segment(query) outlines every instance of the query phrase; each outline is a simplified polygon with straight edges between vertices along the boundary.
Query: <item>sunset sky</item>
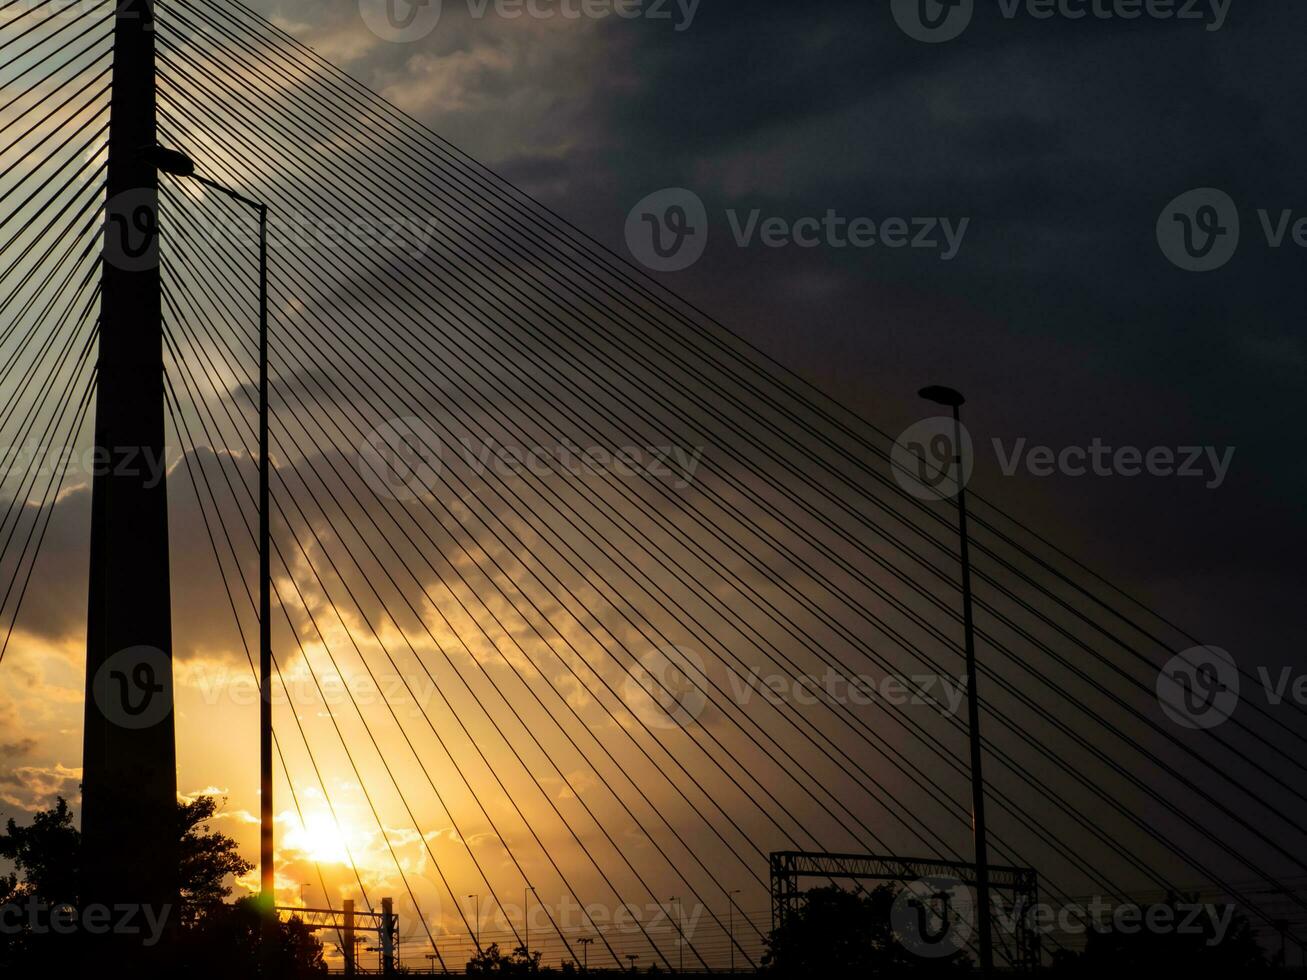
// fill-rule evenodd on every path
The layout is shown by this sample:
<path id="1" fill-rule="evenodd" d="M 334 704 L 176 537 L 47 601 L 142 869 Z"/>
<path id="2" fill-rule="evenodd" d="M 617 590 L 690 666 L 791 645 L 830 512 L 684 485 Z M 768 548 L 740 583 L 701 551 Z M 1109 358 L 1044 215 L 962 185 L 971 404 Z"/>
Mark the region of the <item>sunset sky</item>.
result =
<path id="1" fill-rule="evenodd" d="M 447 0 L 431 33 L 404 43 L 379 37 L 356 2 L 251 1 L 255 11 L 626 260 L 635 262 L 624 231 L 636 202 L 667 188 L 690 189 L 706 204 L 707 251 L 690 269 L 657 275 L 696 324 L 714 318 L 893 438 L 936 411 L 914 394 L 928 382 L 960 388 L 976 453 L 972 488 L 1183 630 L 1144 616 L 1167 646 L 1130 637 L 1159 666 L 1168 646 L 1219 645 L 1249 672 L 1301 665 L 1305 468 L 1291 427 L 1307 354 L 1301 327 L 1301 247 L 1267 245 L 1257 213 L 1301 209 L 1301 5 L 1239 5 L 1222 24 L 1007 18 L 986 2 L 957 41 L 926 45 L 906 36 L 879 2 L 669 4 L 670 19 L 506 17 Z M 279 496 L 275 648 L 289 692 L 278 689 L 278 865 L 278 899 L 286 904 L 397 899 L 408 957 L 423 967 L 429 928 L 461 964 L 478 902 L 484 933 L 510 945 L 527 881 L 571 936 L 589 928 L 569 896 L 595 903 L 590 920 L 611 919 L 622 895 L 664 937 L 672 895 L 715 963 L 724 958 L 727 906 L 767 929 L 766 852 L 799 846 L 924 854 L 937 843 L 968 854 L 965 812 L 944 813 L 910 777 L 848 735 L 821 705 L 773 706 L 759 687 L 781 651 L 815 674 L 823 653 L 887 674 L 863 655 L 870 646 L 910 678 L 941 662 L 958 681 L 957 627 L 897 576 L 927 574 L 889 540 L 857 529 L 840 510 L 861 476 L 840 457 L 830 501 L 807 485 L 831 427 L 801 432 L 761 407 L 796 443 L 743 446 L 730 433 L 746 410 L 659 400 L 678 369 L 657 350 L 632 367 L 645 393 L 558 325 L 540 329 L 558 343 L 517 374 L 517 320 L 536 322 L 520 281 L 553 265 L 533 254 L 500 267 L 474 258 L 491 233 L 406 208 L 407 187 L 439 195 L 454 187 L 445 170 L 415 171 L 379 145 L 379 210 L 427 231 L 433 257 L 466 258 L 469 288 L 486 290 L 467 337 L 484 354 L 475 373 L 436 346 L 410 365 L 389 353 L 389 326 L 411 312 L 425 324 L 461 323 L 457 300 L 434 302 L 387 279 L 402 257 L 368 254 L 339 282 L 307 281 L 306 270 L 354 255 L 348 246 L 279 253 L 274 215 L 273 284 Z M 258 568 L 243 519 L 253 521 L 249 341 L 250 292 L 224 305 L 206 291 L 219 272 L 248 287 L 250 246 L 238 213 L 198 186 L 165 179 L 161 223 L 179 353 L 168 368 L 189 433 L 168 433 L 179 791 L 225 800 L 215 826 L 258 855 L 257 693 L 246 657 L 258 638 L 247 595 Z M 1142 760 L 1105 736 L 1102 758 L 1075 742 L 1095 707 L 1203 789 L 1221 785 L 1196 759 L 1166 743 L 1150 673 L 1073 614 L 1093 605 L 1057 602 L 991 564 L 986 627 L 1019 657 L 987 653 L 986 695 L 1029 729 L 987 728 L 995 748 L 1058 788 L 1086 822 L 1186 886 L 1208 883 L 1122 815 L 1100 810 L 1078 778 L 1115 779 L 1114 761 L 1145 773 Z M 0 670 L 0 819 L 79 795 L 90 481 L 74 462 Z M 160 1 L 162 133 L 247 193 L 334 207 L 321 175 L 336 164 L 365 180 L 374 159 L 342 118 L 271 147 L 277 164 L 242 157 L 242 143 L 309 103 L 273 72 L 247 84 L 266 111 L 215 135 L 200 125 L 206 99 L 183 75 L 238 70 L 193 40 L 186 0 Z M 674 449 L 658 487 L 610 472 L 485 474 L 467 454 L 445 459 L 450 487 L 371 484 L 362 469 L 410 426 L 448 444 L 512 430 L 543 444 L 574 429 L 557 408 L 575 403 L 599 445 Z M 733 225 L 758 217 L 967 219 L 957 252 L 736 244 Z M 1004 474 L 1014 447 L 1094 445 L 1196 448 L 1228 465 L 1219 478 Z M 1158 214 L 1182 192 L 1220 187 L 1240 205 L 1244 241 L 1231 264 L 1209 275 L 1177 270 L 1157 246 Z M 943 748 L 963 752 L 966 734 L 939 705 L 855 707 L 860 729 L 909 754 L 948 796 L 965 802 L 967 785 L 883 715 L 899 709 Z M 1000 763 L 993 785 L 1039 826 L 1139 892 L 1155 886 Z M 679 650 L 733 701 L 670 723 L 623 665 L 658 669 Z M 997 805 L 994 827 L 1070 897 L 1100 887 Z M 728 553 L 686 515 L 697 507 L 730 524 L 732 504 L 795 548 L 795 561 L 761 545 Z M 1148 798 L 1149 776 L 1113 785 L 1135 814 L 1177 841 L 1197 832 Z M 1083 644 L 1120 656 L 1133 687 L 1119 706 L 1087 682 L 1115 683 L 1114 670 L 1089 660 Z M 900 631 L 909 652 L 828 597 L 833 582 Z M 1257 877 L 1194 837 L 1190 850 L 1239 883 Z M 813 650 L 749 604 L 757 593 L 799 623 Z M 208 495 L 190 474 L 213 479 L 237 558 L 225 549 Z M 635 486 L 646 507 L 621 525 L 609 493 Z M 1061 694 L 1035 686 L 1029 707 L 998 682 L 1026 689 L 1032 670 L 1057 678 Z M 413 403 L 381 394 L 382 374 L 392 361 Z M 866 500 L 906 510 L 891 484 L 866 485 Z M 820 754 L 785 721 L 789 710 L 838 757 Z M 697 393 L 726 405 L 731 383 L 714 373 Z M 939 559 L 953 575 L 946 524 L 930 525 Z M 1293 806 L 1273 780 L 1249 773 L 1264 799 Z M 11 465 L 2 487 L 40 510 Z M 685 564 L 675 575 L 639 549 L 648 544 Z M 1265 867 L 1286 867 L 1269 843 L 1248 846 Z M 30 258 L 8 262 L 4 292 L 24 278 Z M 624 336 L 599 316 L 601 353 Z M 212 552 L 222 551 L 239 627 Z M 491 484 L 543 513 L 533 522 Z M 648 948 L 627 922 L 621 949 Z M 917 816 L 940 831 L 934 842 L 911 827 Z M 529 928 L 543 939 L 551 922 L 538 911 Z M 338 348 L 315 330 L 341 324 Z M 35 397 L 5 381 L 3 399 Z M 1039 613 L 1072 622 L 1061 635 Z"/>

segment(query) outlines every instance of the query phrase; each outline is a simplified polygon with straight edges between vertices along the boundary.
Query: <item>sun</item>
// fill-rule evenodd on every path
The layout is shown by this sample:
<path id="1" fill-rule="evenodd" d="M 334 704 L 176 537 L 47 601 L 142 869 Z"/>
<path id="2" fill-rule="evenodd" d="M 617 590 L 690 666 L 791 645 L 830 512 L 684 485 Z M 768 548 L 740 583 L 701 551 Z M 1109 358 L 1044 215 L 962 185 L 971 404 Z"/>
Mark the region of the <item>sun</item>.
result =
<path id="1" fill-rule="evenodd" d="M 287 830 L 282 847 L 301 852 L 306 858 L 319 864 L 348 864 L 350 860 L 351 836 L 357 840 L 357 835 L 351 835 L 348 825 L 338 826 L 330 814 L 308 814 L 302 824 L 296 823 Z"/>

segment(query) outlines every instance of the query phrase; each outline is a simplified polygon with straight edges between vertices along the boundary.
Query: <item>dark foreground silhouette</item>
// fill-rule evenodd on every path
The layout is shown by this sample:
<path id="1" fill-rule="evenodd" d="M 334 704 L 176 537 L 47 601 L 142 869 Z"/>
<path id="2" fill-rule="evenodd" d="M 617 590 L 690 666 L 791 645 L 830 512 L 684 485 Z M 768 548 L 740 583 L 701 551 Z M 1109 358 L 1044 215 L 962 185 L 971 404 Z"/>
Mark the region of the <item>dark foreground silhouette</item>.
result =
<path id="1" fill-rule="evenodd" d="M 66 801 L 61 798 L 53 809 L 35 814 L 30 825 L 20 826 L 10 818 L 0 839 L 0 858 L 13 864 L 16 873 L 0 877 L 0 976 L 48 975 L 52 967 L 83 970 L 93 976 L 117 971 L 114 964 L 123 949 L 146 949 L 154 966 L 190 980 L 264 976 L 292 979 L 326 975 L 321 945 L 301 921 L 273 922 L 265 917 L 256 900 L 248 898 L 229 903 L 232 889 L 225 882 L 253 870 L 230 837 L 211 831 L 206 822 L 214 816 L 218 803 L 208 796 L 178 805 L 176 828 L 179 847 L 179 899 L 175 908 L 152 910 L 82 907 L 79 894 L 81 837 Z"/>

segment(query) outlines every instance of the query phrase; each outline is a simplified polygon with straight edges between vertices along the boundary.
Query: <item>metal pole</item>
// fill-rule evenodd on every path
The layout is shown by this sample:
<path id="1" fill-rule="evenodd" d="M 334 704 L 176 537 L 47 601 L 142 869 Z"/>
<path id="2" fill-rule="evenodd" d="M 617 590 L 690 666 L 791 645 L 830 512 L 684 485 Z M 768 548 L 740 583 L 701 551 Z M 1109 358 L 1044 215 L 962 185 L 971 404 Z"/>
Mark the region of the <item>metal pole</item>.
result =
<path id="1" fill-rule="evenodd" d="M 958 486 L 958 502 L 962 591 L 967 679 L 973 811 L 973 829 L 976 872 L 980 955 L 982 972 L 986 975 L 993 975 L 992 929 L 989 896 L 989 880 L 985 818 L 974 627 L 973 617 L 971 573 L 964 478 L 962 439 L 959 405 L 953 404 L 955 464 L 955 476 Z"/>
<path id="2" fill-rule="evenodd" d="M 270 508 L 268 414 L 267 207 L 259 205 L 259 422 L 260 633 L 260 693 L 261 873 L 262 899 L 269 910 L 275 903 L 272 707 Z"/>

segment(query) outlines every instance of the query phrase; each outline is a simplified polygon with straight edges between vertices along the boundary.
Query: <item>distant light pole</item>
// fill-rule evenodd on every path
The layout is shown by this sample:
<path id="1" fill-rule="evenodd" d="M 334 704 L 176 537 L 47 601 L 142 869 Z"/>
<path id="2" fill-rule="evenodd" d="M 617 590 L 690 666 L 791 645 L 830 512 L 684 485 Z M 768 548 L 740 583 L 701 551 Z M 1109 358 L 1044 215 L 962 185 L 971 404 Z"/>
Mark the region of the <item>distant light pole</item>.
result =
<path id="1" fill-rule="evenodd" d="M 256 211 L 259 228 L 259 524 L 260 578 L 260 742 L 261 832 L 260 840 L 261 900 L 269 912 L 275 905 L 275 890 L 273 806 L 270 544 L 268 418 L 268 293 L 267 204 L 246 197 L 234 190 L 197 173 L 194 161 L 183 152 L 155 144 L 143 149 L 145 157 L 159 170 L 181 178 L 190 178 Z"/>
<path id="2" fill-rule="evenodd" d="M 735 904 L 733 896 L 741 893 L 740 888 L 728 891 L 729 950 L 730 948 L 730 973 L 735 974 L 735 948 L 733 916 Z"/>
<path id="3" fill-rule="evenodd" d="M 474 939 L 477 949 L 478 955 L 481 951 L 481 946 L 479 938 L 479 894 L 471 894 L 466 897 L 474 900 L 474 906 L 475 910 L 474 917 Z"/>
<path id="4" fill-rule="evenodd" d="M 595 940 L 591 937 L 583 937 L 578 940 L 583 950 L 583 972 L 588 972 L 588 946 Z"/>
<path id="5" fill-rule="evenodd" d="M 529 894 L 537 891 L 534 887 L 527 884 L 524 889 L 524 906 L 523 910 L 524 924 L 524 948 L 529 963 L 530 952 L 529 945 Z"/>
<path id="6" fill-rule="evenodd" d="M 989 878 L 986 836 L 975 644 L 965 488 L 962 432 L 960 409 L 966 399 L 956 390 L 941 386 L 928 386 L 918 393 L 923 399 L 951 408 L 954 425 L 954 462 L 957 493 L 965 651 L 967 675 L 973 814 L 973 831 L 976 872 L 980 956 L 982 972 L 987 976 L 993 973 L 992 927 L 989 897 Z"/>
<path id="7" fill-rule="evenodd" d="M 684 945 L 683 922 L 683 912 L 680 898 L 674 896 L 668 899 L 669 903 L 676 903 L 677 911 L 678 955 L 678 973 L 684 973 Z"/>

